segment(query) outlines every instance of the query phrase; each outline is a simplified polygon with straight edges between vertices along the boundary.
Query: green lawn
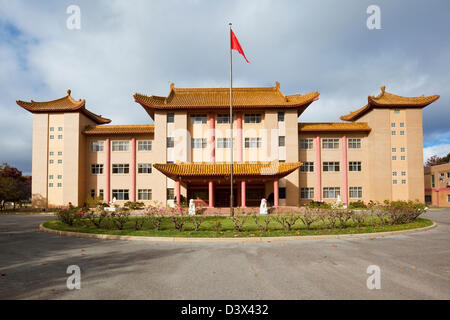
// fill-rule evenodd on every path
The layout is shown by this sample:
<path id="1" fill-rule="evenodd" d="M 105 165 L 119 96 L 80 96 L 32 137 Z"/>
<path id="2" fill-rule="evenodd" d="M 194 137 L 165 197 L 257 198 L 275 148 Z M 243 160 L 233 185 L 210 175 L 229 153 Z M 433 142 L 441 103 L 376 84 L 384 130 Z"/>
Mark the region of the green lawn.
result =
<path id="1" fill-rule="evenodd" d="M 134 230 L 134 225 L 136 217 L 131 217 L 129 222 L 125 226 L 124 230 L 118 230 L 114 228 L 110 221 L 103 224 L 101 230 L 85 223 L 77 222 L 72 226 L 68 226 L 57 220 L 51 220 L 44 223 L 44 227 L 56 230 L 89 233 L 120 235 L 145 236 L 172 237 L 210 237 L 212 238 L 256 237 L 296 236 L 317 235 L 350 234 L 395 231 L 402 230 L 420 228 L 432 225 L 433 222 L 427 219 L 418 218 L 416 221 L 406 224 L 398 225 L 372 226 L 372 219 L 378 219 L 375 217 L 369 217 L 364 226 L 357 228 L 352 221 L 347 224 L 345 228 L 341 229 L 338 226 L 334 229 L 326 229 L 325 225 L 320 221 L 312 224 L 310 230 L 306 230 L 305 225 L 299 220 L 290 231 L 285 231 L 281 225 L 272 218 L 267 232 L 261 232 L 255 223 L 251 215 L 243 226 L 241 232 L 235 231 L 232 220 L 227 217 L 207 217 L 198 231 L 194 231 L 194 225 L 190 222 L 186 223 L 182 232 L 175 230 L 173 223 L 167 218 L 163 219 L 160 231 L 155 230 L 151 224 L 146 220 L 142 230 Z M 220 220 L 222 226 L 219 232 L 216 231 L 214 226 L 216 219 Z"/>

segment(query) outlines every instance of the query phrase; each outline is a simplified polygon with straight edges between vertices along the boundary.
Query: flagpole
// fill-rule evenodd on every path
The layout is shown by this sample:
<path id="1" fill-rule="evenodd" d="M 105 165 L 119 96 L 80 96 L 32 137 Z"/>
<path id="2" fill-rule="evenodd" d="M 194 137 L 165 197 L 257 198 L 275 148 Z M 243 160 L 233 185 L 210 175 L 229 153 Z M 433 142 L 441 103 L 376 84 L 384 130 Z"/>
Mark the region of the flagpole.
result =
<path id="1" fill-rule="evenodd" d="M 230 212 L 231 216 L 234 216 L 233 203 L 233 151 L 234 147 L 233 140 L 233 121 L 232 100 L 232 51 L 231 40 L 232 42 L 231 35 L 231 29 L 232 23 L 229 23 L 230 35 L 230 118 L 231 140 L 231 152 L 230 173 Z"/>

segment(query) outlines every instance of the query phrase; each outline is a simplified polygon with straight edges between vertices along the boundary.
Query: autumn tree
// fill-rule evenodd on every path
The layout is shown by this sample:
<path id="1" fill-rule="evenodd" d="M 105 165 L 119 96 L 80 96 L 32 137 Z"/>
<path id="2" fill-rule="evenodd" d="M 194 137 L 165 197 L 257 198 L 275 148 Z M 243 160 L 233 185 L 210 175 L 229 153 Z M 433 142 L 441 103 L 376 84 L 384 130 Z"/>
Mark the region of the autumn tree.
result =
<path id="1" fill-rule="evenodd" d="M 27 176 L 23 176 L 21 170 L 20 172 L 17 168 L 11 167 L 6 163 L 2 164 L 4 165 L 0 165 L 0 210 L 3 210 L 5 207 L 5 202 L 13 202 L 15 208 L 17 203 L 29 200 L 31 196 L 31 177 Z"/>

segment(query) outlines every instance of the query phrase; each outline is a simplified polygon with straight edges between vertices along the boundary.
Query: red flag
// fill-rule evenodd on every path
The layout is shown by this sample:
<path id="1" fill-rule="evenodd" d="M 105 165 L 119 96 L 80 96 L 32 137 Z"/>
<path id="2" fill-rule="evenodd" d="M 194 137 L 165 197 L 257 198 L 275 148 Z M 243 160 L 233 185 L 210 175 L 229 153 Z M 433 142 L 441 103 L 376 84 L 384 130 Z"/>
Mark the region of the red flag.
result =
<path id="1" fill-rule="evenodd" d="M 232 30 L 230 28 L 231 36 L 231 49 L 234 50 L 238 51 L 243 56 L 247 63 L 250 63 L 247 59 L 241 46 L 237 38 Z"/>

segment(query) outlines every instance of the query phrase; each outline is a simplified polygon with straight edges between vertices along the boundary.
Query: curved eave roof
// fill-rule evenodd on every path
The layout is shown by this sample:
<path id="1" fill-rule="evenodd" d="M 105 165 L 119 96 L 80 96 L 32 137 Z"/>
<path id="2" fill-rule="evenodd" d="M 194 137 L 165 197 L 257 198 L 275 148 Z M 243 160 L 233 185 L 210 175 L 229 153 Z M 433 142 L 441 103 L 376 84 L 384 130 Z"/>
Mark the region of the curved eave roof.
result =
<path id="1" fill-rule="evenodd" d="M 173 179 L 177 179 L 181 177 L 197 178 L 206 177 L 221 177 L 230 176 L 230 163 L 185 163 L 169 164 L 166 163 L 162 164 L 153 164 L 154 167 L 167 176 Z M 233 168 L 233 176 L 238 177 L 261 176 L 281 178 L 298 169 L 303 164 L 300 162 L 287 163 L 274 161 L 272 162 L 254 162 L 234 163 Z"/>
<path id="2" fill-rule="evenodd" d="M 382 92 L 377 96 L 368 96 L 368 104 L 355 111 L 349 113 L 349 114 L 341 116 L 340 119 L 344 121 L 354 121 L 358 119 L 365 114 L 374 108 L 421 108 L 425 107 L 439 99 L 441 97 L 438 95 L 427 96 L 411 97 L 405 97 L 385 92 L 385 86 L 381 87 Z"/>
<path id="3" fill-rule="evenodd" d="M 32 113 L 50 113 L 73 112 L 80 112 L 98 124 L 110 123 L 112 120 L 105 118 L 90 111 L 85 108 L 85 99 L 75 100 L 70 96 L 71 91 L 69 89 L 67 92 L 67 96 L 54 100 L 47 101 L 43 102 L 37 102 L 32 100 L 29 102 L 18 100 L 16 102 L 19 106 Z"/>
<path id="4" fill-rule="evenodd" d="M 166 97 L 156 96 L 148 96 L 137 93 L 134 96 L 135 101 L 142 105 L 146 109 L 148 113 L 152 115 L 155 110 L 196 109 L 228 109 L 230 100 L 229 88 L 176 88 L 171 84 L 170 94 Z M 303 110 L 314 101 L 318 99 L 319 95 L 317 91 L 305 94 L 284 95 L 280 89 L 278 81 L 275 87 L 233 88 L 233 109 L 282 108 L 294 108 Z"/>
<path id="5" fill-rule="evenodd" d="M 98 126 L 90 126 L 85 129 L 83 133 L 87 135 L 120 135 L 131 134 L 135 135 L 140 134 L 150 134 L 154 133 L 154 125 L 102 125 Z"/>
<path id="6" fill-rule="evenodd" d="M 342 122 L 336 122 L 332 123 L 299 123 L 298 127 L 299 131 L 304 133 L 311 132 L 370 132 L 371 130 L 367 122 L 354 122 L 350 123 Z"/>

